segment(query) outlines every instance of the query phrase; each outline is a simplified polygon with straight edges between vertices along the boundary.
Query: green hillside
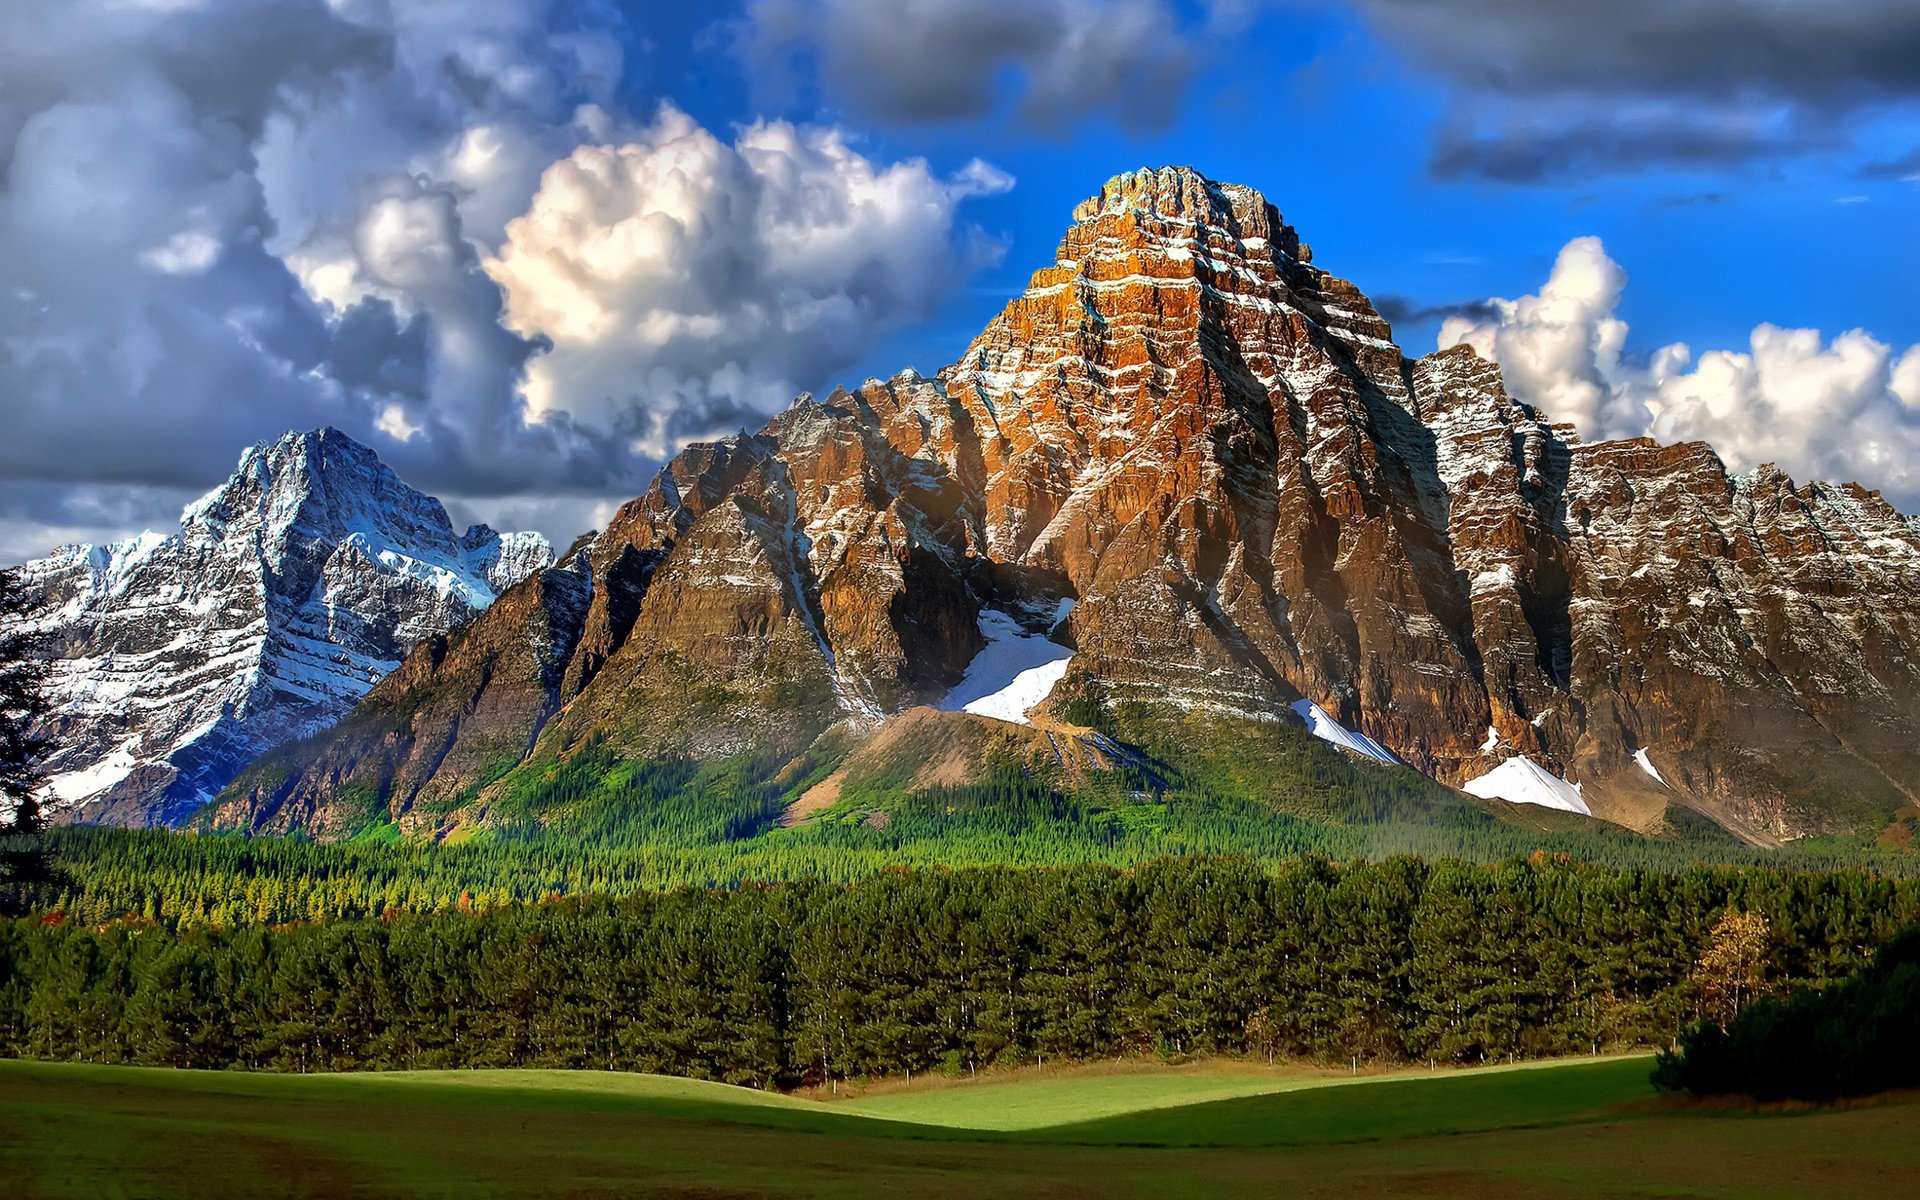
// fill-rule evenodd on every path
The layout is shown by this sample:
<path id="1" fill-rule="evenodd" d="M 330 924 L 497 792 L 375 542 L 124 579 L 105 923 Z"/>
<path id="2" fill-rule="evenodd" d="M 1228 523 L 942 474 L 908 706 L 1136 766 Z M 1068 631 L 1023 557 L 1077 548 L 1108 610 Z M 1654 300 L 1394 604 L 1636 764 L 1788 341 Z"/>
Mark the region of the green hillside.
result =
<path id="1" fill-rule="evenodd" d="M 1501 856 L 1546 840 L 1600 854 L 1625 854 L 1630 843 L 1691 839 L 1733 850 L 1735 839 L 1708 820 L 1676 807 L 1640 832 L 1568 812 L 1472 799 L 1408 768 L 1387 766 L 1346 755 L 1291 724 L 1168 712 L 1132 703 L 1117 716 L 1096 712 L 1093 725 L 1038 728 L 925 709 L 914 709 L 864 741 L 834 730 L 796 757 L 744 754 L 714 759 L 632 758 L 597 738 L 564 750 L 542 743 L 530 757 L 487 774 L 431 811 L 402 814 L 410 837 L 536 842 L 553 836 L 599 847 L 691 847 L 751 841 L 768 851 L 893 849 L 930 841 L 965 861 L 1099 861 L 1198 851 L 1259 854 L 1370 849 Z M 324 840 L 392 840 L 403 830 L 383 804 L 390 783 L 376 772 L 338 781 Z M 200 815 L 205 829 L 226 804 L 309 752 L 294 745 L 265 757 Z"/>
<path id="2" fill-rule="evenodd" d="M 620 761 L 596 747 L 562 760 L 530 759 L 491 784 L 485 803 L 469 798 L 466 824 L 404 832 L 374 804 L 351 837 L 318 844 L 298 831 L 286 838 L 69 829 L 53 835 L 69 884 L 38 903 L 93 922 L 134 914 L 167 924 L 302 920 L 538 900 L 554 895 L 624 895 L 668 888 L 798 880 L 847 883 L 896 867 L 1137 865 L 1165 857 L 1232 854 L 1274 867 L 1314 854 L 1345 862 L 1403 854 L 1487 863 L 1539 854 L 1604 865 L 1678 871 L 1703 863 L 1808 870 L 1862 868 L 1895 878 L 1920 872 L 1920 855 L 1910 846 L 1841 838 L 1809 839 L 1772 851 L 1742 844 L 1699 815 L 1676 808 L 1652 836 L 1567 812 L 1471 799 L 1409 770 L 1356 761 L 1294 728 L 1273 724 L 1135 722 L 1143 741 L 1101 758 L 1107 768 L 1062 770 L 1043 732 L 970 719 L 909 722 L 886 745 L 854 753 L 833 744 L 789 762 Z"/>

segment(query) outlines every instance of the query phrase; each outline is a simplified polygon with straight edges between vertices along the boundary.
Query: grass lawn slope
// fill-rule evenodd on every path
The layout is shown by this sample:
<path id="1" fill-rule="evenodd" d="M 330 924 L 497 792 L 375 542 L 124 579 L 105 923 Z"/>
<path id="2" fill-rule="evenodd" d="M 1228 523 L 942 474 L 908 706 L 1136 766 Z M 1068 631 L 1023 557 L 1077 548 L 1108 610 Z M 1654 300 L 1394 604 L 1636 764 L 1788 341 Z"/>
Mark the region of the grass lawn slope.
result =
<path id="1" fill-rule="evenodd" d="M 1296 1065 L 1275 1067 L 1220 1059 L 1176 1067 L 1137 1063 L 1017 1072 L 972 1082 L 935 1080 L 903 1088 L 896 1079 L 872 1094 L 836 1104 L 834 1110 L 960 1130 L 1029 1132 L 1043 1140 L 1154 1145 L 1272 1145 L 1357 1138 L 1319 1115 L 1326 1112 L 1360 1114 L 1360 1138 L 1387 1136 L 1373 1131 L 1364 1114 L 1388 1109 L 1406 1114 L 1401 1126 L 1431 1133 L 1553 1122 L 1558 1114 L 1585 1115 L 1611 1104 L 1645 1098 L 1651 1057 L 1634 1056 L 1589 1062 L 1539 1062 L 1436 1074 L 1410 1069 L 1354 1075 L 1342 1070 Z M 1538 1087 L 1496 1079 L 1505 1073 L 1553 1068 L 1553 1078 Z M 1350 1085 L 1370 1085 L 1346 1104 L 1325 1092 Z M 1313 1092 L 1294 1101 L 1280 1098 L 1294 1092 Z M 1434 1087 L 1445 1093 L 1445 1103 L 1435 1105 Z M 1389 1084 L 1403 1085 L 1383 1094 L 1376 1085 Z"/>
<path id="2" fill-rule="evenodd" d="M 1653 1097 L 1645 1059 L 1359 1078 L 1229 1065 L 1077 1072 L 885 1092 L 829 1103 L 650 1076 L 548 1072 L 477 1072 L 283 1076 L 0 1062 L 0 1196 L 834 1196 L 837 1200 L 873 1196 L 1446 1196 L 1471 1197 L 1907 1195 L 1920 1163 L 1920 1097 L 1796 1115 L 1714 1111 Z"/>

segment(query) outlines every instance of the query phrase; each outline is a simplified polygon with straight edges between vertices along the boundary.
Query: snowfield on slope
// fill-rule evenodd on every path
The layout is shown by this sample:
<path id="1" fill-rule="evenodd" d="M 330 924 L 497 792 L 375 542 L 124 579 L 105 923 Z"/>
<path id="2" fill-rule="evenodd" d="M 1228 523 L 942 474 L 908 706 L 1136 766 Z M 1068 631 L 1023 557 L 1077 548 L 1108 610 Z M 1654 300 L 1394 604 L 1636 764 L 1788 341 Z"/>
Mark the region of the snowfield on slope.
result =
<path id="1" fill-rule="evenodd" d="M 1309 733 L 1340 748 L 1389 765 L 1401 765 L 1403 761 L 1390 751 L 1364 734 L 1344 727 L 1313 701 L 1302 699 L 1291 706 L 1292 710 L 1306 722 Z"/>
<path id="2" fill-rule="evenodd" d="M 1027 725 L 1029 712 L 1047 698 L 1066 671 L 1075 651 L 1045 637 L 1027 633 L 1012 616 L 996 610 L 981 609 L 977 625 L 987 644 L 969 664 L 963 679 L 938 706 L 943 711 L 959 711 Z"/>
<path id="3" fill-rule="evenodd" d="M 1466 783 L 1461 789 L 1474 796 L 1520 804 L 1533 804 L 1588 815 L 1593 815 L 1582 797 L 1580 787 L 1550 773 L 1523 754 L 1506 760 L 1490 772 Z"/>
<path id="4" fill-rule="evenodd" d="M 1634 750 L 1633 759 L 1640 769 L 1657 782 L 1664 786 L 1668 786 L 1658 770 L 1651 762 L 1644 748 Z"/>

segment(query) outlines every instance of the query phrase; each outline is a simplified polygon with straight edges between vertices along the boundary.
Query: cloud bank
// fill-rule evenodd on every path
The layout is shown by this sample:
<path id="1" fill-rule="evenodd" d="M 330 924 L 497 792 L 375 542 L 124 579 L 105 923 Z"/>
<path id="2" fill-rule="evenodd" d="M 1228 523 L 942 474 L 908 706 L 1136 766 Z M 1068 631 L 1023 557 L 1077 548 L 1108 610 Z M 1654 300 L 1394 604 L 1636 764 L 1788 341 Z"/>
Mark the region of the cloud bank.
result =
<path id="1" fill-rule="evenodd" d="M 1858 329 L 1828 339 L 1816 330 L 1759 325 L 1744 349 L 1695 353 L 1683 342 L 1635 355 L 1626 353 L 1629 326 L 1616 315 L 1628 276 L 1596 237 L 1569 241 L 1539 293 L 1512 300 L 1495 298 L 1487 318 L 1452 316 L 1440 328 L 1441 349 L 1464 343 L 1500 364 L 1510 394 L 1578 427 L 1589 438 L 1651 436 L 1665 442 L 1701 440 L 1711 443 L 1735 471 L 1772 461 L 1799 479 L 1852 480 L 1885 490 L 1906 512 L 1920 511 L 1920 345 L 1899 351 Z"/>
<path id="2" fill-rule="evenodd" d="M 959 205 L 1008 181 L 983 165 L 940 179 L 923 163 L 873 161 L 843 131 L 761 123 L 726 141 L 672 110 L 639 122 L 620 107 L 631 33 L 609 0 L 75 0 L 0 6 L 0 380 L 9 436 L 0 440 L 0 559 L 17 560 L 69 535 L 96 538 L 171 519 L 169 512 L 225 475 L 243 446 L 290 428 L 333 423 L 372 443 L 403 475 L 472 514 L 537 513 L 563 541 L 605 500 L 636 494 L 671 442 L 720 420 L 747 421 L 859 359 L 887 330 L 930 311 L 991 255 L 991 245 L 961 220 Z M 578 305 L 595 305 L 607 323 L 587 337 Z"/>

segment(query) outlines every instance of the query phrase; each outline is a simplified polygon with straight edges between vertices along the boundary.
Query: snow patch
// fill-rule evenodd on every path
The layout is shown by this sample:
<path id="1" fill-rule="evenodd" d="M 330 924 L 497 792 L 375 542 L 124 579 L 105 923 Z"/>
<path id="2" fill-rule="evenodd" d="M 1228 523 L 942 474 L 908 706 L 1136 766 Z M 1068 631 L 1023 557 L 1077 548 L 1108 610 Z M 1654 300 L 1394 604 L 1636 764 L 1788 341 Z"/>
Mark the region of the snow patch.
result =
<path id="1" fill-rule="evenodd" d="M 1021 724 L 1028 723 L 1027 714 L 1048 697 L 1066 671 L 1075 651 L 1047 638 L 1027 633 L 1008 613 L 984 608 L 978 616 L 978 627 L 987 644 L 969 664 L 963 679 L 937 706 L 943 711 L 960 711 Z"/>
<path id="2" fill-rule="evenodd" d="M 44 782 L 44 788 L 62 807 L 102 794 L 128 776 L 140 764 L 133 752 L 133 743 L 128 742 L 86 768 L 49 776 Z"/>
<path id="3" fill-rule="evenodd" d="M 1498 747 L 1500 736 L 1494 726 L 1489 725 L 1487 732 L 1487 737 L 1480 747 L 1481 752 L 1490 753 Z"/>
<path id="4" fill-rule="evenodd" d="M 1582 797 L 1580 787 L 1550 773 L 1522 754 L 1506 760 L 1493 770 L 1463 785 L 1462 791 L 1481 798 L 1502 800 L 1511 803 L 1537 805 L 1587 815 L 1592 814 Z"/>
<path id="5" fill-rule="evenodd" d="M 1051 623 L 1048 630 L 1049 636 L 1060 627 L 1069 617 L 1076 603 L 1075 598 L 1065 597 L 1058 601 Z"/>
<path id="6" fill-rule="evenodd" d="M 1511 565 L 1504 564 L 1494 569 L 1477 573 L 1471 581 L 1472 590 L 1476 592 L 1497 589 L 1511 589 L 1516 587 L 1516 575 Z"/>
<path id="7" fill-rule="evenodd" d="M 1644 748 L 1634 751 L 1633 760 L 1644 772 L 1661 785 L 1670 787 L 1657 769 L 1650 761 Z"/>
<path id="8" fill-rule="evenodd" d="M 1348 729 L 1336 721 L 1323 709 L 1312 701 L 1303 699 L 1294 703 L 1290 708 L 1306 722 L 1310 734 L 1340 748 L 1391 765 L 1401 765 L 1402 761 L 1390 751 L 1362 733 Z"/>

